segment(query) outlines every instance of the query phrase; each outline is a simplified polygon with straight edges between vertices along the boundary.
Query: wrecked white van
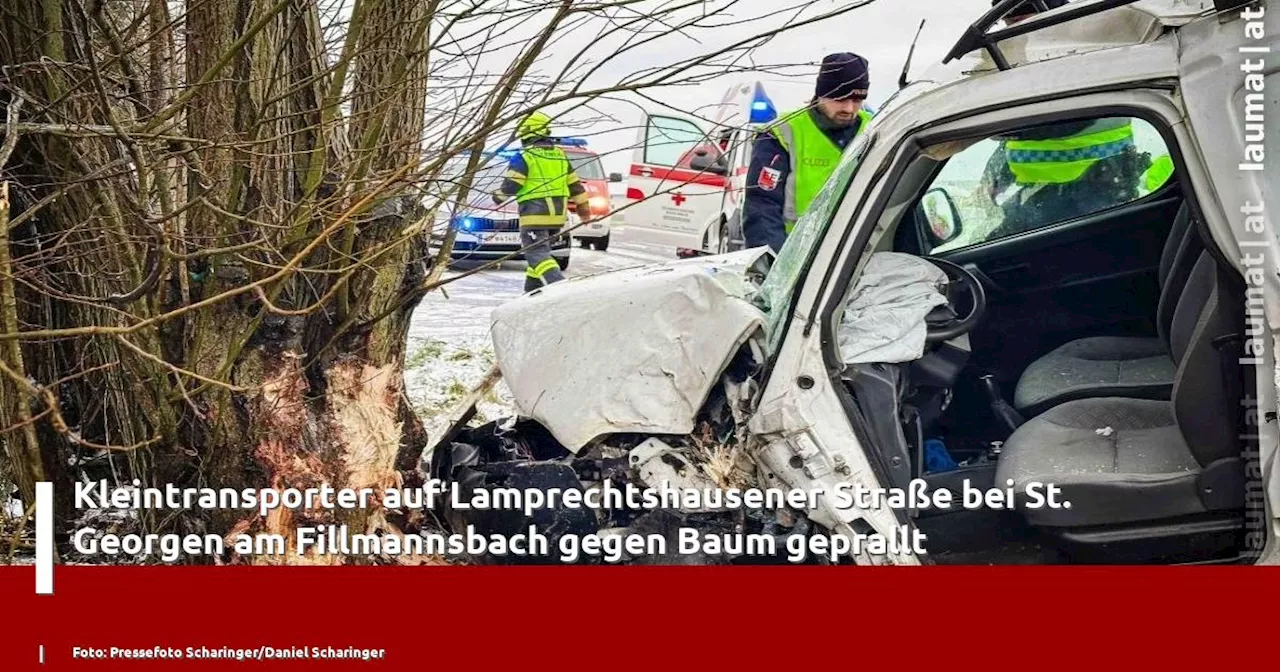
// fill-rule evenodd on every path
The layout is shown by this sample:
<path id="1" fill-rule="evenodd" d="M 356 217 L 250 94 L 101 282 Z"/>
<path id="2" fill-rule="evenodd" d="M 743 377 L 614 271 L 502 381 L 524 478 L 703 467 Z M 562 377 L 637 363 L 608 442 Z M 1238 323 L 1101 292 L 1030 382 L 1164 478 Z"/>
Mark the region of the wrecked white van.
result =
<path id="1" fill-rule="evenodd" d="M 952 50 L 950 68 L 901 89 L 854 144 L 777 257 L 762 249 L 651 266 L 556 284 L 506 304 L 493 313 L 494 352 L 523 417 L 463 432 L 434 452 L 428 470 L 463 487 L 573 487 L 666 482 L 689 488 L 760 487 L 826 492 L 887 492 L 952 493 L 957 503 L 981 491 L 982 505 L 839 506 L 841 497 L 820 497 L 811 505 L 720 510 L 713 507 L 548 511 L 541 522 L 561 532 L 672 535 L 676 528 L 754 532 L 786 542 L 835 533 L 850 538 L 923 536 L 925 552 L 909 543 L 849 546 L 840 561 L 861 563 L 1272 562 L 1277 526 L 1275 335 L 1280 326 L 1279 248 L 1266 206 L 1280 203 L 1275 176 L 1261 170 L 1264 115 L 1280 113 L 1280 11 L 1273 2 L 1081 1 L 1009 28 L 996 28 L 1012 0 L 980 19 Z M 729 551 L 637 557 L 636 562 L 761 562 Z M 500 530 L 530 521 L 456 512 L 452 521 Z M 1055 165 L 1060 179 L 1023 180 L 1027 162 Z"/>

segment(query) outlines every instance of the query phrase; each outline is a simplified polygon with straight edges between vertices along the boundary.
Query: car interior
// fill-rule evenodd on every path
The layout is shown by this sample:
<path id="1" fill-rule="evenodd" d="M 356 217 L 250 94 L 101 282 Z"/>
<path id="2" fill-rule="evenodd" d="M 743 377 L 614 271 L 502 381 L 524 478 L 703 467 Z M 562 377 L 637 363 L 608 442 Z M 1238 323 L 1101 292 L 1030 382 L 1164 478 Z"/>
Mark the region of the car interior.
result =
<path id="1" fill-rule="evenodd" d="M 1142 117 L 1118 119 L 1133 129 L 1133 138 L 1111 157 L 1084 163 L 1083 175 L 1067 186 L 1031 187 L 1007 179 L 1005 144 L 1016 137 L 1053 137 L 1054 128 L 1042 124 L 917 152 L 898 179 L 881 216 L 887 233 L 872 249 L 922 256 L 946 273 L 946 305 L 929 312 L 924 356 L 912 362 L 845 365 L 838 375 L 854 429 L 874 448 L 883 482 L 904 489 L 913 478 L 953 492 L 958 502 L 965 480 L 974 488 L 1011 487 L 1016 492 L 1017 510 L 926 509 L 901 512 L 928 536 L 929 557 L 933 562 L 969 564 L 1060 563 L 1193 563 L 1238 561 L 1243 543 L 1247 445 L 1242 442 L 1242 398 L 1253 386 L 1253 371 L 1240 365 L 1245 302 L 1243 279 L 1213 245 L 1180 170 L 1172 134 Z M 1034 482 L 1056 484 L 1071 508 L 1029 507 L 1021 492 Z"/>

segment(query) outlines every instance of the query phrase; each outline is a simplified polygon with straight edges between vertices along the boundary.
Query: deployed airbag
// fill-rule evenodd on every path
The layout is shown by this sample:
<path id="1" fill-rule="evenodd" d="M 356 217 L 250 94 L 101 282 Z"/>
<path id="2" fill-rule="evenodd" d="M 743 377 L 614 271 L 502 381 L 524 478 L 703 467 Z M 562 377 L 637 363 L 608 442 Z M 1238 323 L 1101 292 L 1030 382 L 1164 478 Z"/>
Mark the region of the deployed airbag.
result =
<path id="1" fill-rule="evenodd" d="M 926 317 L 934 308 L 946 304 L 947 300 L 940 290 L 947 281 L 946 274 L 936 266 L 920 257 L 896 252 L 880 252 L 872 255 L 858 280 L 838 328 L 838 342 L 843 362 L 847 364 L 872 363 L 898 363 L 912 361 L 923 355 L 927 332 Z"/>

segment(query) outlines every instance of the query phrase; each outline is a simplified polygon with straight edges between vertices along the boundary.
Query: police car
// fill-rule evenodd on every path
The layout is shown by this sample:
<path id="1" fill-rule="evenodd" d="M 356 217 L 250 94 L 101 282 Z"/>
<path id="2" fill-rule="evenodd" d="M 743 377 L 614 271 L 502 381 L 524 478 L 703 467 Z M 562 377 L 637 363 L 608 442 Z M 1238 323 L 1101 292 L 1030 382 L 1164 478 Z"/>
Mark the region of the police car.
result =
<path id="1" fill-rule="evenodd" d="M 499 206 L 494 203 L 492 195 L 501 186 L 508 163 L 518 150 L 485 151 L 475 172 L 466 206 L 461 208 L 445 209 L 437 216 L 436 241 L 440 241 L 450 225 L 456 232 L 451 257 L 453 262 L 488 261 L 499 259 L 522 260 L 518 209 L 514 199 Z M 579 239 L 584 247 L 592 246 L 599 250 L 607 249 L 610 237 L 609 216 L 611 205 L 608 190 L 608 181 L 621 181 L 621 175 L 605 176 L 598 155 L 586 147 L 586 141 L 578 138 L 558 138 L 554 141 L 564 150 L 589 195 L 593 215 L 600 218 L 581 227 L 572 202 L 567 223 L 562 231 L 572 230 L 571 234 L 558 236 L 552 243 L 552 254 L 562 269 L 568 269 L 570 261 L 570 237 Z M 451 161 L 446 173 L 445 184 L 456 183 L 464 173 L 471 155 L 464 153 Z"/>

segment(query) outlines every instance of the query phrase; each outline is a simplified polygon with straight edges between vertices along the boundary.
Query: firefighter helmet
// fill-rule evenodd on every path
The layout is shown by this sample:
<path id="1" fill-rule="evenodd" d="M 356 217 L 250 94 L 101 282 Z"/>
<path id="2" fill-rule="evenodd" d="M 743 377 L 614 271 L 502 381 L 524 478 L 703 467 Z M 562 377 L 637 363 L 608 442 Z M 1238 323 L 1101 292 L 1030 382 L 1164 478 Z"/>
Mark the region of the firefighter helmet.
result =
<path id="1" fill-rule="evenodd" d="M 546 114 L 539 112 L 534 112 L 521 122 L 518 128 L 518 137 L 522 140 L 541 138 L 550 136 L 551 120 Z"/>

